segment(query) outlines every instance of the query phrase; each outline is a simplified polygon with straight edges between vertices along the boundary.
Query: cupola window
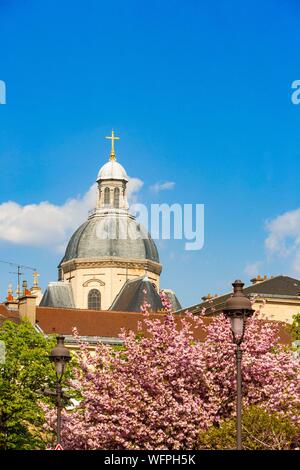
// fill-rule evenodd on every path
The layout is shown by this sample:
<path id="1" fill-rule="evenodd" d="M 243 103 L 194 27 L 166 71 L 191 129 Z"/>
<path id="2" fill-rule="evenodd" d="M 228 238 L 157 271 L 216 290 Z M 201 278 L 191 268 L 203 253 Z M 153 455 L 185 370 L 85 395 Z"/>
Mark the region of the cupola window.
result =
<path id="1" fill-rule="evenodd" d="M 109 205 L 110 203 L 110 190 L 107 186 L 104 191 L 104 203 L 105 205 Z"/>
<path id="2" fill-rule="evenodd" d="M 114 191 L 114 208 L 119 208 L 120 206 L 120 192 L 119 188 L 115 188 Z"/>

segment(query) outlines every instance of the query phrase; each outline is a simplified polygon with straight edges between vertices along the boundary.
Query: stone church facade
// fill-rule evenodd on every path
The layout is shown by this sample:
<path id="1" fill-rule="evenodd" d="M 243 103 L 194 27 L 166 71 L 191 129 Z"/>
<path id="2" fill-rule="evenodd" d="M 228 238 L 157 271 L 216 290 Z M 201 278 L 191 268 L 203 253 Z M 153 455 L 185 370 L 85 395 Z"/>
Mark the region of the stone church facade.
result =
<path id="1" fill-rule="evenodd" d="M 67 246 L 65 254 L 58 267 L 58 282 L 53 282 L 49 284 L 41 302 L 40 306 L 69 307 L 87 309 L 108 310 L 121 289 L 127 281 L 146 275 L 159 292 L 160 285 L 159 281 L 162 268 L 156 246 L 151 237 L 130 213 L 127 198 L 127 191 L 128 177 L 124 168 L 116 159 L 114 148 L 114 140 L 118 139 L 111 133 L 112 147 L 109 159 L 101 168 L 97 177 L 97 196 L 94 209 L 89 213 L 88 218 L 73 234 Z"/>

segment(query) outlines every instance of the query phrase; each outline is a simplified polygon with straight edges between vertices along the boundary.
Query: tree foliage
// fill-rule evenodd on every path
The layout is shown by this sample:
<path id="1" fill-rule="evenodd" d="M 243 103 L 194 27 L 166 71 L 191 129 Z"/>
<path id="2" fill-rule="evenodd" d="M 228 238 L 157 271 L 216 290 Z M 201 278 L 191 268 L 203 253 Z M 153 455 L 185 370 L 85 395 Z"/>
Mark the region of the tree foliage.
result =
<path id="1" fill-rule="evenodd" d="M 280 415 L 279 413 L 270 413 L 258 406 L 252 405 L 244 410 L 242 419 L 243 450 L 290 450 L 299 449 L 300 445 L 300 428 L 299 424 L 295 424 L 289 417 Z M 236 449 L 236 422 L 235 418 L 227 418 L 216 426 L 212 426 L 207 430 L 200 433 L 198 445 L 198 450 L 232 450 Z"/>
<path id="2" fill-rule="evenodd" d="M 49 352 L 55 343 L 54 339 L 48 340 L 34 329 L 29 322 L 25 321 L 18 325 L 10 321 L 5 321 L 0 329 L 0 340 L 4 342 L 6 351 L 4 364 L 0 364 L 0 449 L 33 449 L 45 447 L 45 431 L 43 430 L 44 414 L 38 403 L 39 398 L 45 400 L 42 390 L 55 380 L 53 367 L 50 363 L 48 358 Z"/>
<path id="3" fill-rule="evenodd" d="M 291 327 L 291 331 L 294 339 L 299 341 L 300 339 L 300 313 L 299 313 L 293 316 L 293 322 Z"/>

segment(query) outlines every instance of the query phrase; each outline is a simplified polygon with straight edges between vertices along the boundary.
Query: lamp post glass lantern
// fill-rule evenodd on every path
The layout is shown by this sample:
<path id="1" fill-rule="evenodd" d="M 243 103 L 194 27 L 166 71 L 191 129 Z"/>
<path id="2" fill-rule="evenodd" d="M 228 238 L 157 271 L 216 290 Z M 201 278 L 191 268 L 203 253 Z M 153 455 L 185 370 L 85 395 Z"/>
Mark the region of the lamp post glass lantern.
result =
<path id="1" fill-rule="evenodd" d="M 49 358 L 54 364 L 56 372 L 56 389 L 55 396 L 56 394 L 57 417 L 57 444 L 61 444 L 61 413 L 63 405 L 62 400 L 64 396 L 61 385 L 62 380 L 65 370 L 66 364 L 71 360 L 70 351 L 64 346 L 64 336 L 57 336 L 57 344 L 52 350 L 50 354 Z"/>
<path id="2" fill-rule="evenodd" d="M 237 421 L 236 425 L 237 431 L 237 450 L 242 450 L 242 376 L 241 371 L 242 351 L 240 347 L 243 340 L 246 326 L 247 318 L 251 316 L 254 311 L 252 307 L 250 299 L 244 294 L 243 289 L 244 283 L 237 279 L 233 284 L 233 294 L 225 303 L 225 307 L 223 311 L 224 315 L 230 320 L 233 339 L 233 341 L 236 345 L 236 367 L 237 389 L 237 400 L 236 407 Z"/>
<path id="3" fill-rule="evenodd" d="M 237 343 L 237 341 L 238 341 L 243 338 L 245 320 L 243 316 L 231 316 L 230 318 L 232 334 L 233 334 L 234 342 Z"/>
<path id="4" fill-rule="evenodd" d="M 56 371 L 57 381 L 61 382 L 65 369 L 66 363 L 70 361 L 71 358 L 69 350 L 65 347 L 64 342 L 64 336 L 57 336 L 57 344 L 52 350 L 50 354 L 49 359 L 54 363 Z"/>

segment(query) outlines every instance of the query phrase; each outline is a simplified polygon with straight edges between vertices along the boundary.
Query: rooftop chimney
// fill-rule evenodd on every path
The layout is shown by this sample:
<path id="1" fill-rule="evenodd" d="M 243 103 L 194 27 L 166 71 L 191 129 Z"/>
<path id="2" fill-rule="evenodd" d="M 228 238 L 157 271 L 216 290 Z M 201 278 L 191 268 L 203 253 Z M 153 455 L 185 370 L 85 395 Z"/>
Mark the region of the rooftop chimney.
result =
<path id="1" fill-rule="evenodd" d="M 201 299 L 205 302 L 205 301 L 214 299 L 218 297 L 218 294 L 212 295 L 209 293 L 207 295 L 202 297 Z"/>
<path id="2" fill-rule="evenodd" d="M 12 284 L 9 284 L 8 288 L 7 293 L 6 301 L 4 303 L 6 307 L 10 310 L 18 310 L 18 299 L 13 297 L 13 291 Z"/>
<path id="3" fill-rule="evenodd" d="M 36 296 L 31 294 L 31 293 L 27 288 L 27 281 L 23 281 L 22 288 L 23 286 L 23 294 L 19 299 L 19 314 L 21 319 L 25 319 L 25 318 L 33 325 L 35 325 L 36 321 Z"/>
<path id="4" fill-rule="evenodd" d="M 256 277 L 251 279 L 251 283 L 254 284 L 256 284 L 260 282 L 264 281 L 268 279 L 267 275 L 263 275 L 265 276 L 263 277 L 260 275 L 259 275 Z"/>

